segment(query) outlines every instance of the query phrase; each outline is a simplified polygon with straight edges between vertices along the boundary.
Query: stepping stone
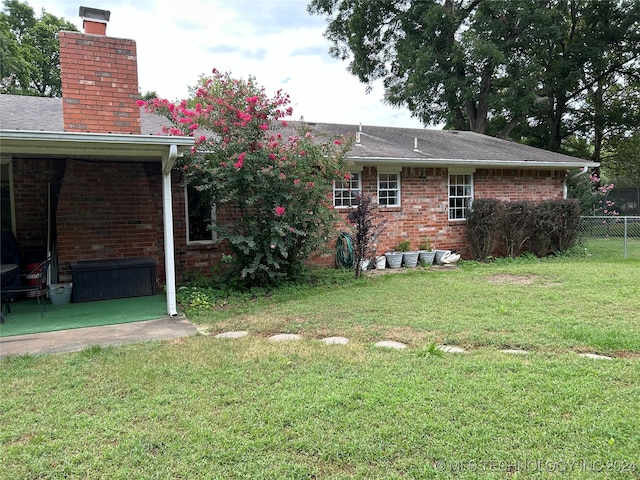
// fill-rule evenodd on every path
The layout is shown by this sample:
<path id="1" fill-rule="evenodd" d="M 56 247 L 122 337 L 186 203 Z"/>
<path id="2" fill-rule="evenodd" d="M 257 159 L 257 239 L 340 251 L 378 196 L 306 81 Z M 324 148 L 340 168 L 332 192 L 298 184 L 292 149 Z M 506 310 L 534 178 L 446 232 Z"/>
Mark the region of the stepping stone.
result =
<path id="1" fill-rule="evenodd" d="M 249 333 L 246 331 L 229 331 L 227 332 L 223 332 L 216 335 L 215 334 L 215 338 L 228 339 L 236 339 L 241 338 L 247 335 Z"/>
<path id="2" fill-rule="evenodd" d="M 380 341 L 375 344 L 376 347 L 388 348 L 399 349 L 403 349 L 407 348 L 407 345 L 403 343 L 394 341 Z"/>
<path id="3" fill-rule="evenodd" d="M 296 340 L 301 340 L 302 336 L 298 334 L 277 334 L 277 335 L 270 336 L 268 340 L 276 342 L 280 342 Z"/>
<path id="4" fill-rule="evenodd" d="M 612 360 L 612 358 L 610 357 L 596 354 L 586 353 L 578 354 L 578 356 L 584 357 L 587 358 L 603 360 Z"/>
<path id="5" fill-rule="evenodd" d="M 329 337 L 321 339 L 320 341 L 327 345 L 344 345 L 348 344 L 349 340 L 348 338 L 339 336 L 334 336 L 336 337 Z"/>
<path id="6" fill-rule="evenodd" d="M 466 353 L 466 350 L 460 347 L 447 345 L 439 345 L 437 348 L 442 351 L 448 353 Z"/>
<path id="7" fill-rule="evenodd" d="M 507 354 L 522 355 L 526 355 L 530 353 L 531 352 L 523 350 L 515 349 L 508 349 L 504 350 L 501 350 L 501 352 Z"/>

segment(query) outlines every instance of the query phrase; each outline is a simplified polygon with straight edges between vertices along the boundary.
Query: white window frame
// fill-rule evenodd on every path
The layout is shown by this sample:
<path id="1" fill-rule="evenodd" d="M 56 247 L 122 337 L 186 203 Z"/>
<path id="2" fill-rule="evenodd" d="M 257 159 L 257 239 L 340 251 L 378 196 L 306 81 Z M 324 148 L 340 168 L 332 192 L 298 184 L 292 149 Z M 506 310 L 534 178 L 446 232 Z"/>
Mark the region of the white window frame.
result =
<path id="1" fill-rule="evenodd" d="M 466 210 L 471 207 L 474 196 L 474 173 L 467 171 L 464 172 L 452 171 L 450 169 L 448 177 L 448 219 L 451 221 L 466 221 Z"/>
<path id="2" fill-rule="evenodd" d="M 349 171 L 351 178 L 347 181 L 334 181 L 333 186 L 333 204 L 335 208 L 354 208 L 355 206 L 354 201 L 356 197 L 362 193 L 362 171 Z M 344 204 L 347 202 L 348 200 L 348 204 Z M 338 203 L 342 203 L 339 206 Z M 355 179 L 355 185 L 354 182 L 354 177 Z"/>
<path id="3" fill-rule="evenodd" d="M 378 171 L 377 185 L 378 203 L 379 207 L 401 207 L 401 179 L 400 170 L 386 170 L 382 169 Z M 383 204 L 381 201 L 383 197 L 383 192 L 395 192 L 395 203 L 387 203 Z M 381 184 L 384 182 L 390 183 L 391 181 L 388 176 L 396 175 L 396 188 L 382 188 Z M 387 176 L 387 180 L 382 180 L 381 176 Z"/>
<path id="4" fill-rule="evenodd" d="M 217 243 L 217 236 L 216 232 L 212 229 L 210 230 L 211 238 L 204 239 L 200 240 L 191 240 L 190 223 L 189 200 L 188 190 L 188 186 L 184 185 L 184 190 L 186 229 L 186 235 L 187 245 L 208 245 L 212 244 Z M 211 219 L 216 219 L 216 210 L 215 205 L 211 205 Z"/>

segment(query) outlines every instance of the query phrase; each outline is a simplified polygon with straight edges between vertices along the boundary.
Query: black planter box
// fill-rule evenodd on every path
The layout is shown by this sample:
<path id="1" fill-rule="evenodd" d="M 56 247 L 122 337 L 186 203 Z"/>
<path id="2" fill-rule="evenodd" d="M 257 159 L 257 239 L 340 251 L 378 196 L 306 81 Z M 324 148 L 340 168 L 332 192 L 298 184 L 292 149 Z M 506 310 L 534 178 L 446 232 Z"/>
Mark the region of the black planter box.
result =
<path id="1" fill-rule="evenodd" d="M 151 258 L 124 258 L 114 259 L 76 262 L 71 265 L 73 287 L 72 292 L 72 302 L 82 302 L 153 295 L 155 291 L 155 260 Z"/>

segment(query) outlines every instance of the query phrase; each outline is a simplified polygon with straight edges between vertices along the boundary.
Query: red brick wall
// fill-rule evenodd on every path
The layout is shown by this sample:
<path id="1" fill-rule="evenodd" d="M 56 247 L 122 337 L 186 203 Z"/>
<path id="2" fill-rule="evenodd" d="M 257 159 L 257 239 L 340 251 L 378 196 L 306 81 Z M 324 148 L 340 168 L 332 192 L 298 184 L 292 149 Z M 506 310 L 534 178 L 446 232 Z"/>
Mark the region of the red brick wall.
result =
<path id="1" fill-rule="evenodd" d="M 123 133 L 140 134 L 140 112 L 136 102 L 139 94 L 138 89 L 137 54 L 136 43 L 132 40 L 63 31 L 59 33 L 64 123 L 65 131 L 76 132 L 111 133 Z"/>
<path id="2" fill-rule="evenodd" d="M 155 258 L 158 287 L 165 283 L 161 167 L 159 163 L 110 163 L 73 160 L 14 159 L 14 189 L 17 229 L 16 234 L 24 259 L 41 260 L 46 254 L 48 188 L 51 184 L 52 238 L 57 236 L 60 282 L 70 281 L 70 264 L 78 260 L 116 258 L 142 256 Z M 381 213 L 388 223 L 376 249 L 380 254 L 406 238 L 415 249 L 422 238 L 429 237 L 434 248 L 455 249 L 468 256 L 465 235 L 465 223 L 448 221 L 448 173 L 447 169 L 403 168 L 401 175 L 401 207 L 381 209 Z M 538 171 L 481 170 L 474 174 L 474 198 L 497 198 L 505 200 L 537 200 L 561 198 L 564 172 Z M 172 177 L 175 258 L 178 284 L 191 274 L 209 274 L 218 264 L 223 252 L 222 244 L 188 245 L 186 237 L 186 216 L 181 174 L 174 170 Z M 375 196 L 377 187 L 377 169 L 367 166 L 363 172 L 363 189 Z M 317 258 L 314 263 L 333 267 L 335 259 L 332 245 L 328 253 Z M 218 211 L 218 219 L 230 218 L 233 212 Z"/>
<path id="3" fill-rule="evenodd" d="M 80 260 L 92 260 L 135 257 L 151 257 L 156 259 L 156 274 L 160 279 L 164 277 L 164 264 L 163 245 L 158 241 L 162 234 L 162 209 L 161 198 L 158 194 L 160 164 L 90 162 L 74 160 L 68 160 L 60 192 L 56 216 L 60 281 L 70 281 L 70 263 Z"/>
<path id="4" fill-rule="evenodd" d="M 21 254 L 23 266 L 27 263 L 39 262 L 45 259 L 47 254 L 48 224 L 48 205 L 51 204 L 51 237 L 55 235 L 55 220 L 53 216 L 62 176 L 64 172 L 65 160 L 13 158 L 13 187 L 16 227 L 16 237 Z"/>
<path id="5" fill-rule="evenodd" d="M 409 240 L 412 248 L 417 249 L 422 238 L 429 237 L 433 249 L 455 249 L 464 256 L 470 255 L 466 239 L 466 225 L 464 221 L 449 221 L 448 216 L 448 170 L 444 168 L 414 168 L 404 167 L 401 173 L 401 207 L 384 207 L 380 209 L 381 217 L 387 221 L 386 227 L 378 242 L 377 253 L 382 254 L 401 241 Z M 474 175 L 474 198 L 496 198 L 509 201 L 526 200 L 539 201 L 549 199 L 562 199 L 564 171 L 509 170 L 497 169 L 478 169 Z M 373 167 L 365 167 L 363 171 L 363 190 L 377 198 L 377 169 Z M 330 254 L 317 259 L 315 263 L 331 265 L 334 259 Z"/>

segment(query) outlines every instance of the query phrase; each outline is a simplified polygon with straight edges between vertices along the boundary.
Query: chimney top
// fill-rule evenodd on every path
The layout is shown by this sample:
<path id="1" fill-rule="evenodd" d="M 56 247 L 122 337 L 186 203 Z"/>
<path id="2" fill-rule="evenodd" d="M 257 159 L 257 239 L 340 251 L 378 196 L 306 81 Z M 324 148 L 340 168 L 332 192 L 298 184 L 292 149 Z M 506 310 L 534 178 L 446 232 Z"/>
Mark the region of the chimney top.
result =
<path id="1" fill-rule="evenodd" d="M 79 15 L 83 20 L 83 26 L 86 34 L 106 35 L 106 25 L 110 18 L 110 11 L 89 7 L 79 6 Z"/>

